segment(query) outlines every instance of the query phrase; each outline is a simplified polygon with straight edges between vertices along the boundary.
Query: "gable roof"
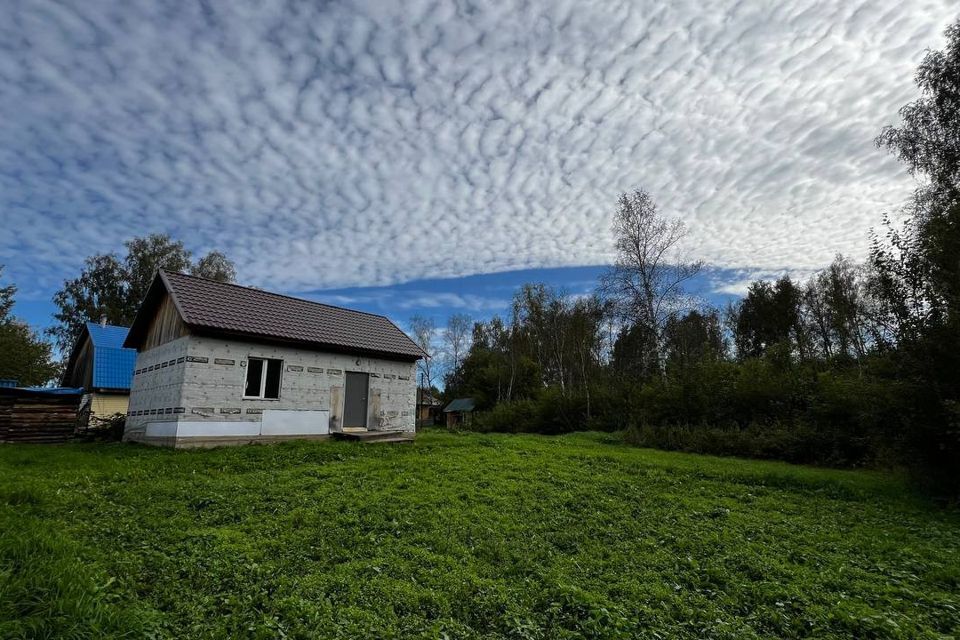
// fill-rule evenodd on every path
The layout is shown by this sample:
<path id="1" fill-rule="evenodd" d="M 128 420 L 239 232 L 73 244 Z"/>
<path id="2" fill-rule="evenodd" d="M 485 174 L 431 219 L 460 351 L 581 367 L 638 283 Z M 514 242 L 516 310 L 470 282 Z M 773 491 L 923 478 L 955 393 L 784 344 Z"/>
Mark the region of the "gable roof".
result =
<path id="1" fill-rule="evenodd" d="M 451 401 L 443 410 L 444 413 L 453 412 L 469 412 L 473 411 L 475 404 L 473 398 L 461 398 Z"/>
<path id="2" fill-rule="evenodd" d="M 130 328 L 110 325 L 103 326 L 94 322 L 86 322 L 86 328 L 95 347 L 114 348 L 123 348 L 123 345 Z"/>
<path id="3" fill-rule="evenodd" d="M 126 338 L 125 347 L 139 348 L 146 336 L 152 318 L 165 293 L 169 294 L 184 323 L 194 332 L 220 334 L 343 351 L 399 356 L 406 360 L 415 360 L 426 355 L 411 339 L 385 316 L 342 308 L 233 284 L 160 270 L 155 278 Z"/>
<path id="4" fill-rule="evenodd" d="M 91 387 L 95 389 L 130 390 L 137 354 L 136 349 L 124 348 L 123 346 L 129 330 L 125 327 L 109 325 L 102 326 L 94 322 L 87 322 L 70 357 L 64 374 L 65 378 L 70 375 L 83 346 L 87 339 L 91 341 L 93 365 Z"/>

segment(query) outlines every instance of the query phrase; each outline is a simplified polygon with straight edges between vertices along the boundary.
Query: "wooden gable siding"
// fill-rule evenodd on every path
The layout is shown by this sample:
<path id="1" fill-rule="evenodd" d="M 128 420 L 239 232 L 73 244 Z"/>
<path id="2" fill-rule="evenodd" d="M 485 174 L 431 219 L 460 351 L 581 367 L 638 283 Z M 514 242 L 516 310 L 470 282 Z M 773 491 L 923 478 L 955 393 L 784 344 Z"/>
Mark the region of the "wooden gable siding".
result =
<path id="1" fill-rule="evenodd" d="M 140 351 L 145 351 L 187 335 L 189 332 L 169 294 L 166 294 L 157 308 L 155 315 L 151 320 L 149 328 Z"/>
<path id="2" fill-rule="evenodd" d="M 72 367 L 64 381 L 64 386 L 89 388 L 92 384 L 93 370 L 93 346 L 89 335 L 84 329 L 84 334 L 83 343 L 78 352 Z"/>

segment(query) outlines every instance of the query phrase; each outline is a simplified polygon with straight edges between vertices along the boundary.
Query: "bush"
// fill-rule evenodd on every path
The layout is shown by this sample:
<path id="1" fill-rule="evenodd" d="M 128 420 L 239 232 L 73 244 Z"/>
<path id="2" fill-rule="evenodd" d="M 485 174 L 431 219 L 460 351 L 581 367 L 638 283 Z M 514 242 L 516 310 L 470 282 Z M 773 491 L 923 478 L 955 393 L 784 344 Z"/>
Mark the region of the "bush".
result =
<path id="1" fill-rule="evenodd" d="M 852 440 L 841 430 L 822 429 L 806 423 L 783 423 L 763 424 L 755 423 L 747 426 L 681 425 L 633 426 L 625 432 L 624 437 L 627 442 L 638 446 L 697 453 L 764 459 L 773 459 L 796 463 L 836 466 L 862 466 L 872 462 L 872 449 Z"/>
<path id="2" fill-rule="evenodd" d="M 121 441 L 125 428 L 125 421 L 126 415 L 118 413 L 113 415 L 105 418 L 95 417 L 90 417 L 86 426 L 80 429 L 77 434 L 79 438 L 88 440 L 101 441 Z"/>
<path id="3" fill-rule="evenodd" d="M 703 453 L 772 459 L 837 466 L 891 466 L 903 464 L 908 441 L 917 390 L 891 375 L 889 363 L 879 358 L 860 366 L 831 366 L 823 362 L 798 364 L 786 359 L 754 359 L 739 363 L 726 361 L 706 362 L 643 384 L 624 378 L 599 379 L 589 390 L 563 394 L 556 388 L 542 389 L 536 396 L 501 404 L 476 415 L 472 429 L 480 431 L 527 432 L 555 434 L 584 430 L 624 431 L 629 442 L 643 446 Z"/>

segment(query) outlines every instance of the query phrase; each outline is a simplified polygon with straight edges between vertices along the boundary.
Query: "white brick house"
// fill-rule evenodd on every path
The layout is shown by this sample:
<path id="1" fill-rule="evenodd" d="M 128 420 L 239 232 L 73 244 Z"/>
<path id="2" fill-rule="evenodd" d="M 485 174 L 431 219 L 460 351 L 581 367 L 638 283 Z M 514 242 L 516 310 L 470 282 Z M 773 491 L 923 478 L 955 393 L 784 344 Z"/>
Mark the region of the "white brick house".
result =
<path id="1" fill-rule="evenodd" d="M 414 431 L 416 397 L 415 362 L 426 354 L 385 317 L 161 270 L 156 277 L 132 325 L 124 346 L 138 350 L 131 392 L 124 439 L 167 446 L 206 446 L 301 438 L 321 438 L 338 431 Z"/>

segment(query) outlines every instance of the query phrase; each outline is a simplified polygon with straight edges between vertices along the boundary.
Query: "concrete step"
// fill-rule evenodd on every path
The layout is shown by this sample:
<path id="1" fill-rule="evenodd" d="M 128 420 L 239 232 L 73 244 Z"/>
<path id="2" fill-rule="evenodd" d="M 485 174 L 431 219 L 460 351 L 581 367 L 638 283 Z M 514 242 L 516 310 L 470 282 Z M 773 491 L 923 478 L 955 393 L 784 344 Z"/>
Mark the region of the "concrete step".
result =
<path id="1" fill-rule="evenodd" d="M 364 442 L 388 442 L 392 443 L 401 442 L 412 442 L 415 435 L 414 433 L 401 431 L 390 430 L 388 431 L 363 431 L 335 432 L 331 435 L 337 439 Z"/>

